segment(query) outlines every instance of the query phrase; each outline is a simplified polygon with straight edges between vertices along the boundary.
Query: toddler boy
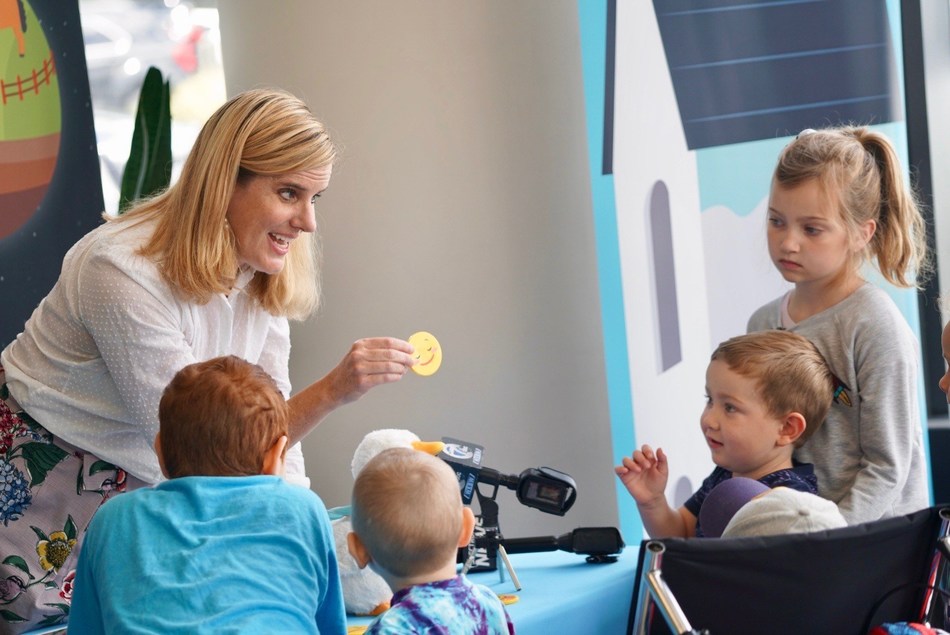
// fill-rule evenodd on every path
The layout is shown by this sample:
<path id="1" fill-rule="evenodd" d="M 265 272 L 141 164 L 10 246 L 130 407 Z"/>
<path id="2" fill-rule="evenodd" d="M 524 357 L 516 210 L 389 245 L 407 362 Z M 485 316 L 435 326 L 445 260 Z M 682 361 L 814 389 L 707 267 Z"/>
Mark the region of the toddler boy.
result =
<path id="1" fill-rule="evenodd" d="M 323 502 L 312 491 L 283 481 L 284 457 L 288 441 L 288 406 L 273 380 L 259 367 L 231 355 L 189 365 L 176 374 L 162 395 L 155 449 L 163 472 L 169 480 L 110 499 L 92 519 L 79 559 L 67 632 L 88 635 L 104 633 L 346 633 L 346 622 L 331 528 Z"/>
<path id="2" fill-rule="evenodd" d="M 395 592 L 390 609 L 378 616 L 368 628 L 366 635 L 426 633 L 450 633 L 454 635 L 511 635 L 514 628 L 501 600 L 487 587 L 474 584 L 457 572 L 457 548 L 468 545 L 474 526 L 474 517 L 470 508 L 463 506 L 456 476 L 446 463 L 428 454 L 407 448 L 391 448 L 375 456 L 357 475 L 352 496 L 352 531 L 348 536 L 349 550 L 360 567 L 371 566 Z"/>
<path id="3" fill-rule="evenodd" d="M 697 492 L 676 511 L 670 506 L 664 494 L 668 477 L 667 457 L 660 447 L 655 451 L 647 444 L 626 458 L 614 470 L 636 501 L 645 528 L 651 537 L 688 537 L 705 535 L 697 521 L 706 496 L 718 484 L 737 475 L 760 481 L 771 488 L 781 486 L 817 494 L 817 484 L 812 465 L 793 462 L 792 452 L 807 440 L 822 423 L 834 397 L 834 377 L 820 353 L 806 338 L 790 331 L 768 330 L 735 337 L 721 344 L 713 353 L 706 374 L 706 405 L 700 419 L 701 428 L 716 467 Z"/>

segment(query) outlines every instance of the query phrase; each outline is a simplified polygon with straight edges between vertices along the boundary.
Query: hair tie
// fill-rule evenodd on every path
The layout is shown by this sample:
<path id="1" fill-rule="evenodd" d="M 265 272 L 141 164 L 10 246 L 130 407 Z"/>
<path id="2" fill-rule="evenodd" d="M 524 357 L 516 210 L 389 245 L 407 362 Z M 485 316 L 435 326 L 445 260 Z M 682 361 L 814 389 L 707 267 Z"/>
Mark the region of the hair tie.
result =
<path id="1" fill-rule="evenodd" d="M 811 128 L 806 128 L 801 131 L 796 137 L 796 139 L 799 139 L 803 137 L 816 132 L 816 130 Z"/>

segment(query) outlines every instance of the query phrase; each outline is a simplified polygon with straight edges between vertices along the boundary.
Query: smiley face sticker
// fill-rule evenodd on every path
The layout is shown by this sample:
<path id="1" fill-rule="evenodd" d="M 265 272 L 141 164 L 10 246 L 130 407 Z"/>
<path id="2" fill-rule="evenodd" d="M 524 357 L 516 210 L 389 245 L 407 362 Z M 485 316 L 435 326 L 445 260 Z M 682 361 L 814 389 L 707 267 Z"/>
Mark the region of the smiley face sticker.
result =
<path id="1" fill-rule="evenodd" d="M 408 341 L 415 349 L 413 356 L 416 362 L 411 368 L 417 374 L 423 376 L 429 376 L 435 373 L 440 367 L 442 360 L 442 350 L 440 345 L 436 338 L 430 333 L 423 331 L 419 331 L 409 337 Z"/>

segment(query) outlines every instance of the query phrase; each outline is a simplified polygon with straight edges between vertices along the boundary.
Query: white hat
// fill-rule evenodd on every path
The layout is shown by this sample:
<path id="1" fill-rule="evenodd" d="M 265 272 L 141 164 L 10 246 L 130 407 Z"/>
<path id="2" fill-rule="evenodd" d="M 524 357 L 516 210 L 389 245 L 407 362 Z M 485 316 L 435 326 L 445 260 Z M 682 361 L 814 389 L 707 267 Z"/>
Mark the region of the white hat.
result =
<path id="1" fill-rule="evenodd" d="M 805 533 L 847 526 L 846 521 L 834 503 L 817 495 L 784 487 L 776 487 L 750 501 L 738 510 L 722 532 L 722 537 L 763 536 L 793 533 Z"/>

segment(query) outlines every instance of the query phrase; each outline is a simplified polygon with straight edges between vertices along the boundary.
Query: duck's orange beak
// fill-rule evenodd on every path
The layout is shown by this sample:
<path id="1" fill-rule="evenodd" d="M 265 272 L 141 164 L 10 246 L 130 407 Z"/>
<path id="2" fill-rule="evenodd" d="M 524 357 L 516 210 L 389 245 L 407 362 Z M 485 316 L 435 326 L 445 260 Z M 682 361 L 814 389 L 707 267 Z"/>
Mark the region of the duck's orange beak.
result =
<path id="1" fill-rule="evenodd" d="M 444 449 L 445 445 L 442 441 L 414 441 L 412 443 L 412 447 L 417 450 L 427 453 L 433 456 L 438 455 Z"/>

